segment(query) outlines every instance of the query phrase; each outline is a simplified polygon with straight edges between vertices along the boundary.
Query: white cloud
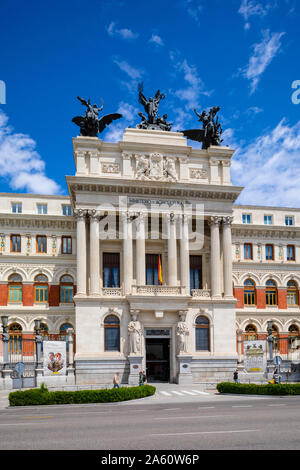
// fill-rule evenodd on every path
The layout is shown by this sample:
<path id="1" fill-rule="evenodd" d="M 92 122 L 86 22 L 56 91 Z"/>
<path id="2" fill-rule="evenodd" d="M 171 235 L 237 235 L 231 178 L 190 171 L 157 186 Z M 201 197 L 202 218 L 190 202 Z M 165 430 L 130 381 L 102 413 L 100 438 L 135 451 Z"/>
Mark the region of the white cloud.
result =
<path id="1" fill-rule="evenodd" d="M 115 22 L 111 22 L 107 28 L 107 30 L 108 34 L 112 37 L 118 36 L 122 38 L 123 39 L 128 39 L 130 40 L 135 39 L 139 37 L 139 34 L 137 33 L 133 33 L 133 31 L 127 28 L 116 29 L 116 24 Z"/>
<path id="2" fill-rule="evenodd" d="M 237 150 L 233 157 L 232 164 L 232 179 L 234 184 L 244 186 L 246 186 L 238 200 L 239 204 L 250 204 L 279 206 L 300 207 L 300 162 L 299 158 L 300 146 L 300 120 L 294 126 L 289 126 L 286 119 L 282 119 L 274 129 L 257 138 L 254 142 L 246 146 L 240 146 Z"/>
<path id="3" fill-rule="evenodd" d="M 202 0 L 184 0 L 184 3 L 183 3 L 189 16 L 192 18 L 199 24 L 200 20 L 200 16 L 203 10 Z"/>
<path id="4" fill-rule="evenodd" d="M 119 142 L 122 138 L 125 128 L 128 127 L 134 123 L 134 121 L 138 122 L 140 119 L 138 115 L 139 110 L 130 104 L 122 101 L 119 105 L 117 112 L 124 116 L 119 121 L 114 123 L 110 125 L 105 135 L 105 140 L 111 142 Z"/>
<path id="5" fill-rule="evenodd" d="M 251 81 L 251 94 L 253 94 L 257 87 L 261 76 L 279 51 L 281 46 L 281 38 L 286 33 L 271 33 L 268 29 L 263 32 L 263 38 L 261 42 L 254 45 L 253 48 L 253 55 L 250 57 L 248 65 L 242 72 L 245 78 Z"/>
<path id="6" fill-rule="evenodd" d="M 198 75 L 196 67 L 188 64 L 185 59 L 182 63 L 178 63 L 174 66 L 177 70 L 184 73 L 184 79 L 188 84 L 187 88 L 180 89 L 175 92 L 175 95 L 182 100 L 187 102 L 185 106 L 187 110 L 195 108 L 199 105 L 199 98 L 201 94 L 208 96 L 212 93 L 204 89 L 204 83 Z"/>
<path id="7" fill-rule="evenodd" d="M 36 142 L 27 135 L 19 133 L 14 133 L 13 129 L 7 125 L 8 121 L 8 117 L 0 110 L 0 174 L 8 183 L 13 190 L 24 190 L 30 192 L 44 194 L 57 194 L 62 191 L 60 187 L 56 182 L 45 175 L 45 163 L 36 150 Z"/>
<path id="8" fill-rule="evenodd" d="M 263 112 L 263 109 L 255 106 L 248 108 L 246 111 L 247 114 L 250 115 L 255 115 L 260 113 Z"/>
<path id="9" fill-rule="evenodd" d="M 123 60 L 119 60 L 119 59 L 115 57 L 113 60 L 116 65 L 132 79 L 138 79 L 142 77 L 142 71 L 138 69 L 131 66 L 130 65 L 127 61 Z"/>
<path id="10" fill-rule="evenodd" d="M 163 41 L 161 37 L 155 34 L 152 34 L 151 38 L 150 38 L 149 42 L 159 46 L 163 46 L 164 45 Z"/>
<path id="11" fill-rule="evenodd" d="M 270 4 L 263 5 L 253 0 L 242 0 L 242 2 L 238 11 L 244 18 L 245 22 L 244 26 L 246 30 L 250 29 L 250 25 L 249 21 L 248 21 L 251 16 L 265 16 L 270 8 Z"/>

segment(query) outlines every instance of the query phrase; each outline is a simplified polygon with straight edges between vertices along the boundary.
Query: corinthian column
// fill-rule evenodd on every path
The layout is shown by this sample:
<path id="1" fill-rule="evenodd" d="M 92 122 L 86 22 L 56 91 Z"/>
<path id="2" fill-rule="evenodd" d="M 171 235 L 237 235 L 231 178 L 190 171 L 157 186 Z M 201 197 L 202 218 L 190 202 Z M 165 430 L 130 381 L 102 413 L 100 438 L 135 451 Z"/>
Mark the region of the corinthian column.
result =
<path id="1" fill-rule="evenodd" d="M 132 223 L 130 214 L 128 212 L 123 214 L 122 213 L 123 231 L 123 277 L 124 293 L 125 295 L 130 293 L 132 288 L 133 272 L 133 260 L 132 237 Z"/>
<path id="2" fill-rule="evenodd" d="M 185 286 L 185 293 L 188 294 L 190 293 L 190 278 L 189 255 L 189 244 L 188 221 L 188 216 L 184 214 L 182 217 L 182 230 L 180 242 L 180 260 L 181 282 L 181 286 Z"/>
<path id="3" fill-rule="evenodd" d="M 174 213 L 169 214 L 169 227 L 168 250 L 168 286 L 177 286 L 177 251 L 176 228 L 176 217 Z"/>
<path id="4" fill-rule="evenodd" d="M 148 215 L 144 213 L 140 213 L 138 218 L 136 222 L 137 223 L 136 238 L 136 285 L 145 285 L 145 272 L 146 268 L 145 263 L 145 223 Z"/>
<path id="5" fill-rule="evenodd" d="M 234 217 L 223 217 L 223 238 L 222 236 L 223 243 L 223 253 L 224 285 L 224 294 L 225 298 L 233 298 L 232 279 L 232 246 L 231 229 L 231 225 Z"/>
<path id="6" fill-rule="evenodd" d="M 86 295 L 86 278 L 87 270 L 86 272 L 87 267 L 86 262 L 87 261 L 86 256 L 86 217 L 87 211 L 82 209 L 78 209 L 73 212 L 77 218 L 77 295 Z"/>
<path id="7" fill-rule="evenodd" d="M 221 298 L 221 278 L 220 273 L 221 275 L 220 268 L 221 270 L 220 263 L 220 240 L 219 227 L 221 219 L 220 217 L 210 217 L 211 239 L 211 285 L 212 297 L 217 298 Z"/>
<path id="8" fill-rule="evenodd" d="M 88 212 L 90 219 L 90 272 L 90 295 L 100 295 L 100 265 L 99 232 L 99 216 L 96 210 L 89 210 Z"/>

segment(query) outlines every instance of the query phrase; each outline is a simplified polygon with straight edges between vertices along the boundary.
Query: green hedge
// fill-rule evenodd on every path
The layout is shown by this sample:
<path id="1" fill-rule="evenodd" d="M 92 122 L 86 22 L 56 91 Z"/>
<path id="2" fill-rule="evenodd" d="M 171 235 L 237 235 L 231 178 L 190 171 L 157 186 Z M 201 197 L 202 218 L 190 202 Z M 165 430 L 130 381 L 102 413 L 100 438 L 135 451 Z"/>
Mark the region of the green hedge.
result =
<path id="1" fill-rule="evenodd" d="M 294 384 L 268 384 L 264 385 L 235 383 L 226 382 L 222 382 L 217 385 L 217 390 L 221 393 L 244 394 L 267 395 L 300 395 L 300 383 Z"/>
<path id="2" fill-rule="evenodd" d="M 39 389 L 31 389 L 24 391 L 11 392 L 9 395 L 9 400 L 10 406 L 50 405 L 59 404 L 72 404 L 95 403 L 99 403 L 118 402 L 122 401 L 142 398 L 153 395 L 157 391 L 155 387 L 148 385 L 133 387 L 124 387 L 108 389 L 76 391 L 61 391 L 49 392 L 47 388 L 43 386 Z"/>

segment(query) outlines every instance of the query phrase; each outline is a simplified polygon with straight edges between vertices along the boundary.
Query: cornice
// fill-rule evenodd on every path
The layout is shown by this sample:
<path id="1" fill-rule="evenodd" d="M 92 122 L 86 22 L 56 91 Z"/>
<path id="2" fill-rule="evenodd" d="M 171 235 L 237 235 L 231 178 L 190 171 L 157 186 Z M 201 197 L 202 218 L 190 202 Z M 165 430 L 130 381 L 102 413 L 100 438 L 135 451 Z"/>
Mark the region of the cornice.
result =
<path id="1" fill-rule="evenodd" d="M 0 214 L 0 230 L 7 227 L 30 228 L 34 229 L 40 228 L 49 229 L 76 230 L 76 219 L 72 216 L 51 216 L 45 215 L 39 216 L 32 214 L 25 214 L 27 215 L 18 214 L 17 216 L 14 214 Z"/>
<path id="2" fill-rule="evenodd" d="M 255 225 L 249 226 L 251 225 L 232 224 L 232 237 L 238 237 L 266 238 L 283 238 L 292 239 L 300 237 L 300 227 L 296 227 L 294 226 L 290 227 L 284 226 L 269 226 Z"/>

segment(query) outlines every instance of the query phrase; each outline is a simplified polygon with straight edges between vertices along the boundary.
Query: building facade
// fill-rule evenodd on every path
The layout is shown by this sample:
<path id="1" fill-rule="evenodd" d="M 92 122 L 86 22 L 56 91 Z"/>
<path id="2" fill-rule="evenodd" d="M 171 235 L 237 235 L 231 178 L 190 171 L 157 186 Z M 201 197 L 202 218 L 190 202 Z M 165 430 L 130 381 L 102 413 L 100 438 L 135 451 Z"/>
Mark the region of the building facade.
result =
<path id="1" fill-rule="evenodd" d="M 272 321 L 275 338 L 286 338 L 287 350 L 278 351 L 288 360 L 297 361 L 297 338 L 300 326 L 299 307 L 300 211 L 295 209 L 243 206 L 234 204 L 242 189 L 232 185 L 230 175 L 231 156 L 235 152 L 227 147 L 211 147 L 207 150 L 191 148 L 181 133 L 126 129 L 120 143 L 107 143 L 98 138 L 78 137 L 73 139 L 76 174 L 67 178 L 69 197 L 2 194 L 0 200 L 0 314 L 9 316 L 9 334 L 13 337 L 34 337 L 34 319 L 40 318 L 44 332 L 50 335 L 61 335 L 71 327 L 75 332 L 75 368 L 76 384 L 111 383 L 114 372 L 119 371 L 123 382 L 136 383 L 138 372 L 142 369 L 147 371 L 148 379 L 184 383 L 220 381 L 232 378 L 232 371 L 243 358 L 242 340 L 266 338 L 268 321 Z M 274 345 L 280 349 L 280 340 Z"/>

